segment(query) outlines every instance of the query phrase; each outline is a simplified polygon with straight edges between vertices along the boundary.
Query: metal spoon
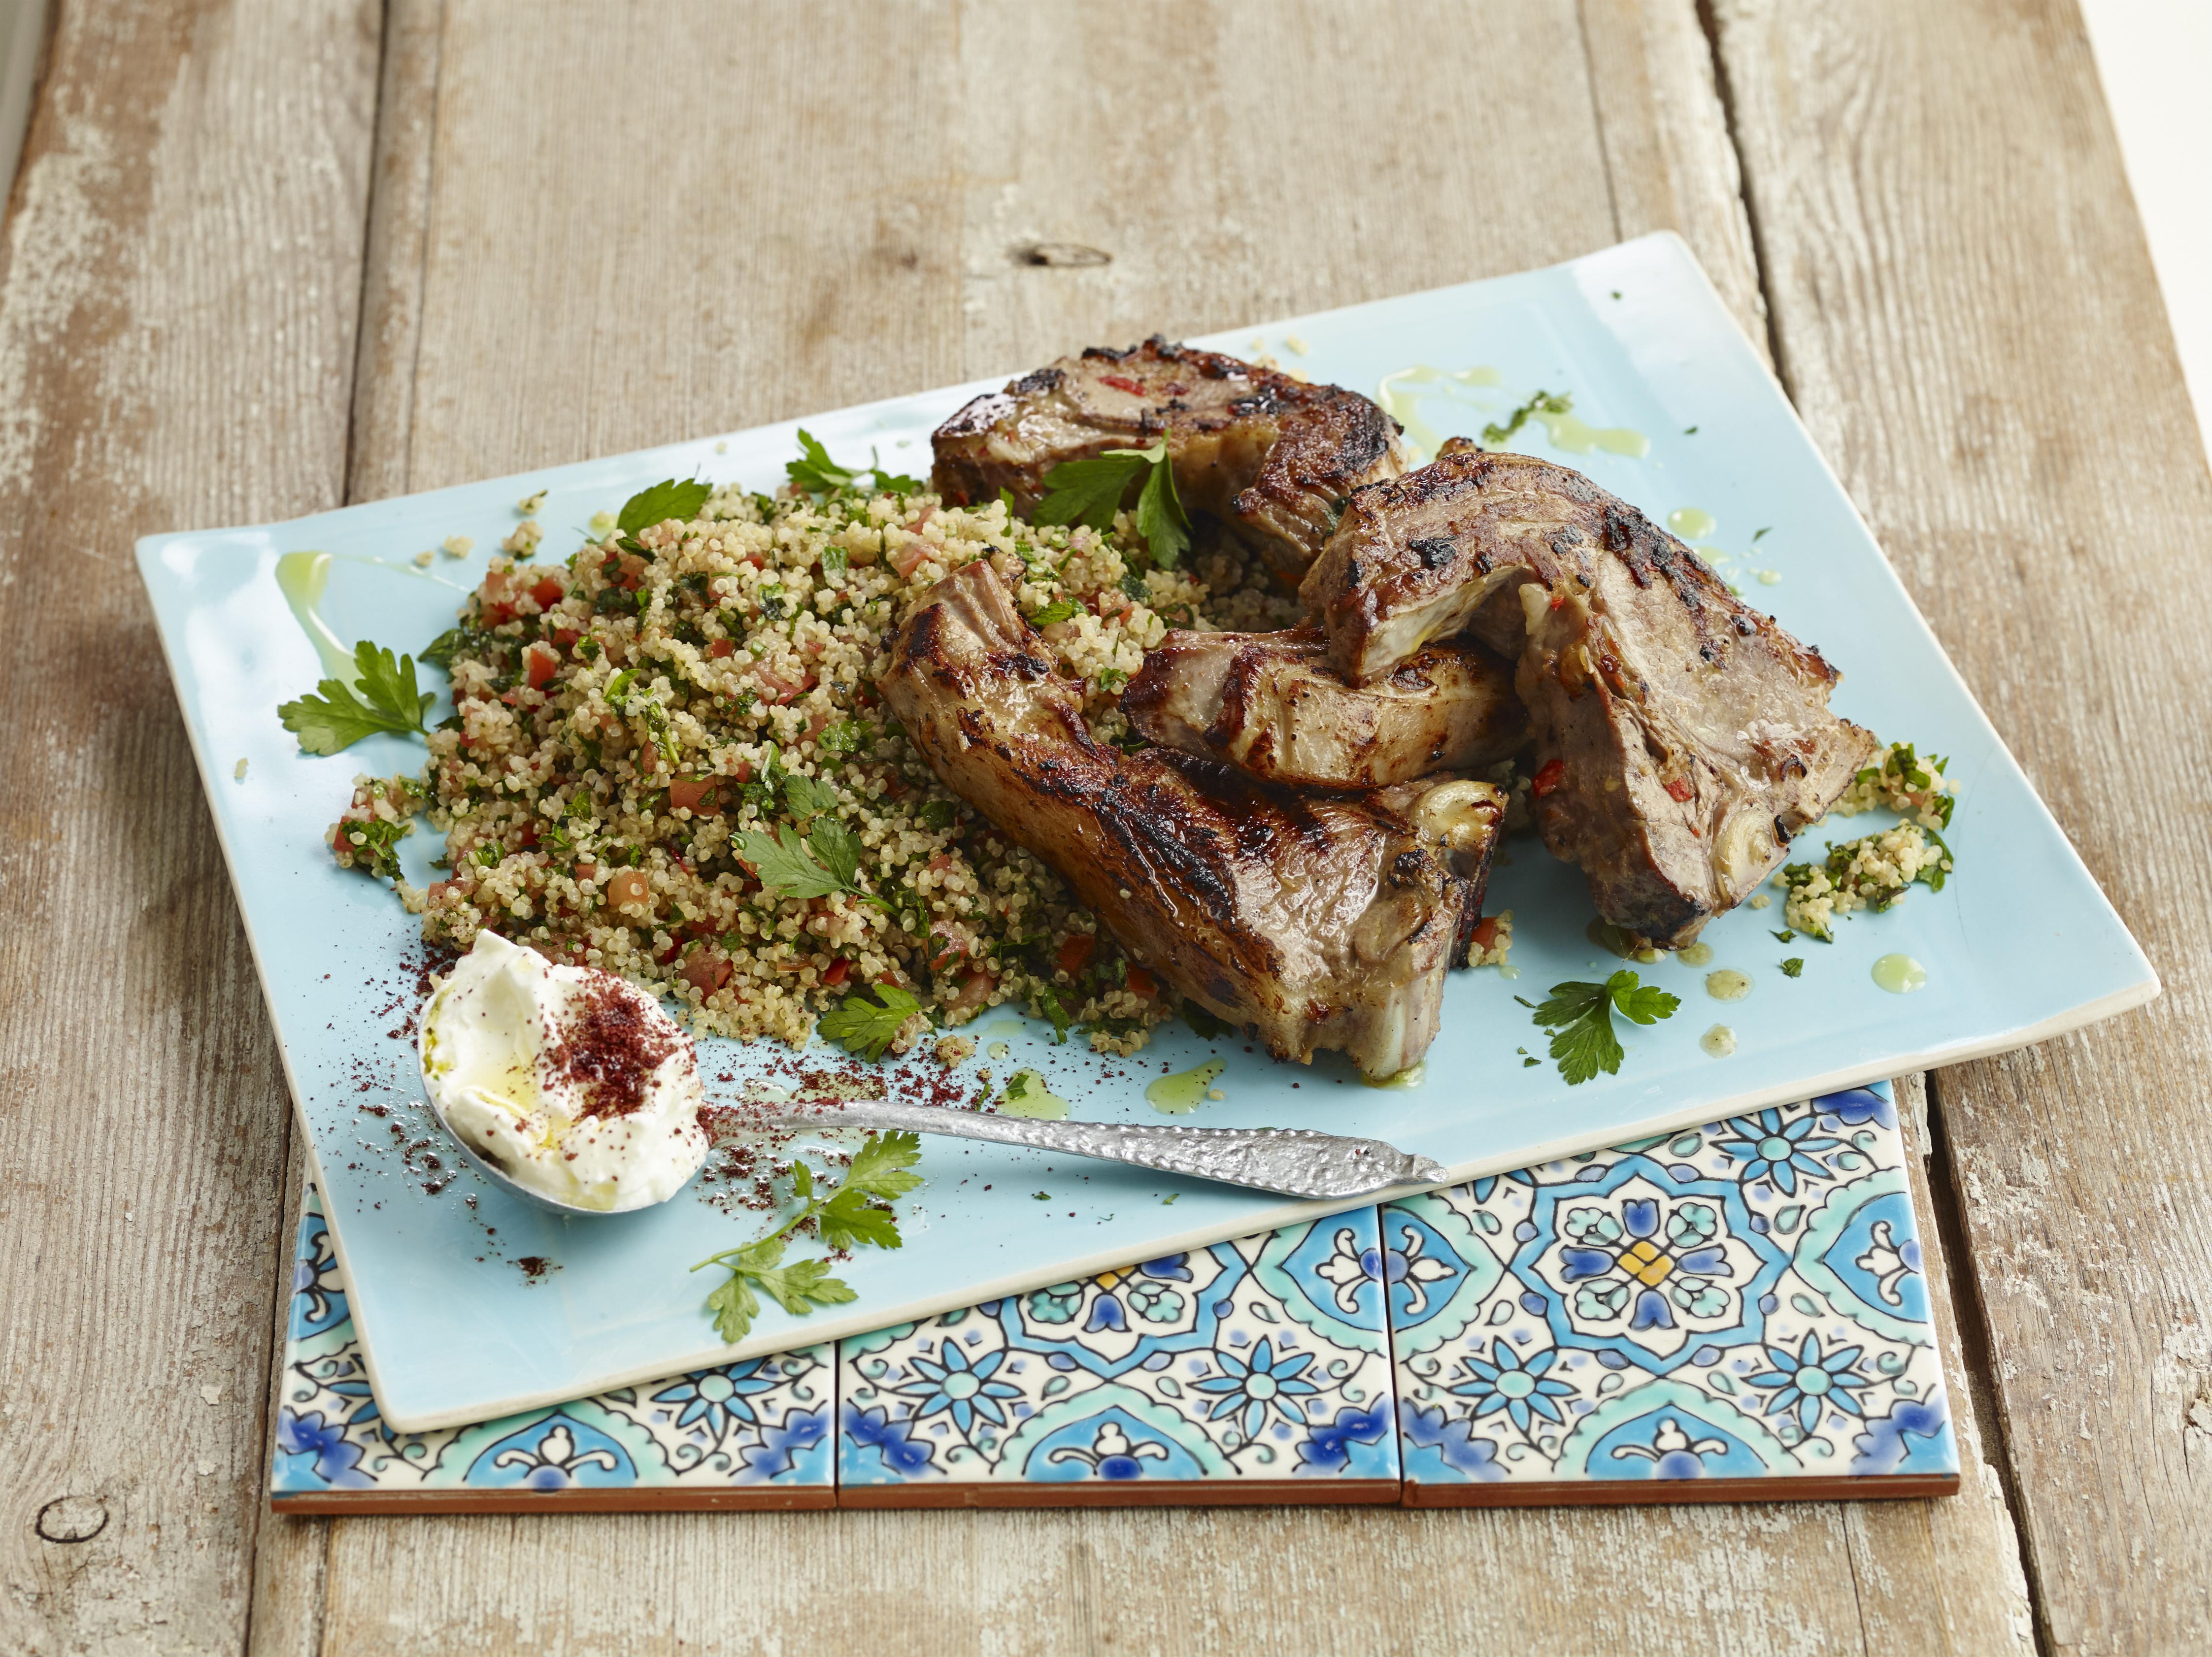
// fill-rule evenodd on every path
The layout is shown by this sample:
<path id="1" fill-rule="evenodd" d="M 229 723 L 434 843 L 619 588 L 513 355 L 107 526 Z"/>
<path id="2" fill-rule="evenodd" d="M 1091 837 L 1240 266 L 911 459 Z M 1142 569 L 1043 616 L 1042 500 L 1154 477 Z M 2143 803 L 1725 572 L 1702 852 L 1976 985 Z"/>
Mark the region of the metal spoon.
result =
<path id="1" fill-rule="evenodd" d="M 1352 1198 L 1400 1187 L 1443 1185 L 1448 1171 L 1433 1161 L 1406 1153 L 1380 1140 L 1285 1128 L 1211 1128 L 1020 1119 L 884 1100 L 810 1101 L 766 1117 L 765 1124 L 818 1131 L 831 1128 L 900 1130 L 988 1141 L 1130 1164 L 1250 1188 L 1312 1199 Z M 527 1205 L 555 1213 L 594 1217 L 632 1209 L 599 1210 L 568 1204 L 522 1186 L 452 1128 L 434 1103 L 433 1111 L 462 1157 L 492 1184 Z"/>
<path id="2" fill-rule="evenodd" d="M 1161 1125 L 1031 1120 L 884 1100 L 852 1100 L 788 1108 L 772 1119 L 780 1125 L 819 1130 L 829 1127 L 910 1131 L 1017 1145 L 1137 1166 L 1282 1194 L 1318 1199 L 1352 1198 L 1398 1187 L 1443 1185 L 1449 1178 L 1443 1166 L 1377 1140 L 1289 1128 L 1201 1128 Z"/>

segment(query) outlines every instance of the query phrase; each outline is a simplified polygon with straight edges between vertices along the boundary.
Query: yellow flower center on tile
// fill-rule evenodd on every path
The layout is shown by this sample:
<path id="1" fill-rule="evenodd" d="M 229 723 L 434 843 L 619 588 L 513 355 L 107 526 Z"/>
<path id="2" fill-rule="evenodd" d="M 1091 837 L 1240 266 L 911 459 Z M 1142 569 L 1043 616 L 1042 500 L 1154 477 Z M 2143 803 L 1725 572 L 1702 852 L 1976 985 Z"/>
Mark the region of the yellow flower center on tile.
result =
<path id="1" fill-rule="evenodd" d="M 1648 1286 L 1656 1287 L 1672 1272 L 1674 1262 L 1654 1243 L 1646 1239 L 1636 1241 L 1620 1256 L 1620 1263 L 1624 1271 Z"/>

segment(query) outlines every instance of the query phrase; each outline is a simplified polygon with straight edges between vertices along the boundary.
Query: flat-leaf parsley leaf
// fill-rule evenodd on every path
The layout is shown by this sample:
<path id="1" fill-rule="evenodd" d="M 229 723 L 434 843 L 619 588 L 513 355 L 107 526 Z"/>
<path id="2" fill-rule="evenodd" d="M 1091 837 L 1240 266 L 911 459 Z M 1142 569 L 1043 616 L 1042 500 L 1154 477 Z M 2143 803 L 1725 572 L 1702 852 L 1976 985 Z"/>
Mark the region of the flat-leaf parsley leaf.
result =
<path id="1" fill-rule="evenodd" d="M 876 452 L 872 450 L 870 468 L 853 469 L 840 465 L 831 458 L 825 446 L 803 428 L 797 434 L 802 458 L 787 464 L 787 475 L 796 488 L 812 495 L 830 495 L 861 488 L 860 479 L 872 476 L 874 492 L 902 495 L 920 494 L 923 486 L 915 478 L 885 472 L 877 462 Z"/>
<path id="2" fill-rule="evenodd" d="M 1653 986 L 1643 986 L 1634 970 L 1616 971 L 1605 982 L 1569 981 L 1553 985 L 1548 998 L 1534 1009 L 1534 1023 L 1553 1029 L 1549 1050 L 1564 1078 L 1572 1086 L 1591 1079 L 1600 1070 L 1616 1074 L 1625 1053 L 1611 1025 L 1615 1010 L 1635 1024 L 1649 1025 L 1672 1016 L 1680 1005 L 1678 997 Z"/>
<path id="3" fill-rule="evenodd" d="M 302 750 L 317 755 L 334 755 L 368 735 L 382 732 L 401 734 L 422 732 L 424 714 L 434 699 L 434 693 L 419 692 L 413 658 L 398 656 L 365 640 L 357 644 L 354 658 L 360 691 L 339 678 L 320 680 L 314 692 L 279 706 L 278 713 L 283 727 L 297 735 Z"/>
<path id="4" fill-rule="evenodd" d="M 712 487 L 702 481 L 666 479 L 629 498 L 617 516 L 617 527 L 623 537 L 634 537 L 641 531 L 671 519 L 686 523 L 696 518 L 713 493 Z"/>
<path id="5" fill-rule="evenodd" d="M 737 835 L 738 854 L 754 869 L 764 891 L 803 900 L 842 894 L 884 907 L 882 901 L 856 883 L 860 847 L 850 831 L 835 819 L 824 816 L 805 839 L 790 824 L 778 824 L 773 834 L 749 829 Z"/>
<path id="6" fill-rule="evenodd" d="M 919 1001 L 908 990 L 888 982 L 874 986 L 875 1001 L 858 991 L 821 1016 L 816 1029 L 821 1035 L 872 1061 L 880 1059 L 907 1022 L 921 1010 Z"/>
<path id="7" fill-rule="evenodd" d="M 1102 533 L 1109 530 L 1130 485 L 1143 477 L 1135 513 L 1137 531 L 1146 538 L 1154 562 L 1162 568 L 1174 568 L 1190 543 L 1189 521 L 1176 492 L 1166 439 L 1163 438 L 1147 448 L 1110 450 L 1097 457 L 1060 464 L 1044 478 L 1048 492 L 1030 513 L 1032 522 L 1048 525 L 1081 523 Z"/>
<path id="8" fill-rule="evenodd" d="M 912 1132 L 898 1132 L 872 1138 L 855 1154 L 842 1183 L 827 1195 L 819 1195 L 816 1177 L 805 1162 L 793 1162 L 793 1187 L 803 1205 L 770 1235 L 700 1261 L 692 1271 L 719 1264 L 732 1275 L 707 1297 L 719 1337 L 731 1344 L 744 1339 L 760 1308 L 759 1294 L 765 1293 L 793 1316 L 807 1315 L 817 1305 L 850 1303 L 858 1295 L 848 1284 L 829 1275 L 829 1263 L 819 1259 L 781 1265 L 787 1235 L 811 1219 L 826 1247 L 842 1253 L 863 1243 L 892 1249 L 903 1245 L 893 1217 L 873 1205 L 902 1195 L 920 1183 L 920 1176 L 909 1171 L 920 1155 L 919 1138 Z"/>

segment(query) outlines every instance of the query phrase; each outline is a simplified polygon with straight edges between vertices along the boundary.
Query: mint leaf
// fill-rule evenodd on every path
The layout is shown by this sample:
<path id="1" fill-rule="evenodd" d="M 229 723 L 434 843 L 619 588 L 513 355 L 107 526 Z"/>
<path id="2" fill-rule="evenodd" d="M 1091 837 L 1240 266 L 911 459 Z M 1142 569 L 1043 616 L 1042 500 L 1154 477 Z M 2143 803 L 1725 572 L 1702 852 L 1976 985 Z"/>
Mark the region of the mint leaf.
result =
<path id="1" fill-rule="evenodd" d="M 368 735 L 382 732 L 402 734 L 422 732 L 424 716 L 435 695 L 419 691 L 412 657 L 398 656 L 365 640 L 356 646 L 355 662 L 360 691 L 339 679 L 321 679 L 315 692 L 280 706 L 277 711 L 283 727 L 297 735 L 302 751 L 320 755 L 336 754 Z"/>
<path id="2" fill-rule="evenodd" d="M 697 516 L 713 493 L 712 486 L 702 481 L 667 479 L 635 495 L 625 502 L 617 517 L 617 527 L 624 537 L 634 537 L 645 529 L 671 519 L 689 523 Z"/>
<path id="3" fill-rule="evenodd" d="M 1049 604 L 1041 608 L 1030 619 L 1032 625 L 1040 628 L 1073 619 L 1082 611 L 1082 606 L 1074 601 L 1063 599 Z"/>
<path id="4" fill-rule="evenodd" d="M 863 992 L 857 992 L 820 1017 L 816 1030 L 823 1036 L 872 1061 L 880 1059 L 902 1028 L 921 1008 L 914 994 L 896 984 L 885 983 L 875 986 L 873 1002 Z"/>

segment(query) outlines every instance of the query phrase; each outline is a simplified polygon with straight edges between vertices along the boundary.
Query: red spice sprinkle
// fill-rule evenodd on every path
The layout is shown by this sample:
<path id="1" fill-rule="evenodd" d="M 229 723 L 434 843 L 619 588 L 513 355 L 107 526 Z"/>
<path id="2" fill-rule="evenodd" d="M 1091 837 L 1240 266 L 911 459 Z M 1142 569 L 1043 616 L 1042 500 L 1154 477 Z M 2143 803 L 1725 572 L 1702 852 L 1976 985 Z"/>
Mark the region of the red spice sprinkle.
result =
<path id="1" fill-rule="evenodd" d="M 558 1030 L 556 1042 L 546 1056 L 555 1075 L 579 1085 L 585 1096 L 584 1115 L 596 1117 L 629 1114 L 643 1104 L 647 1077 L 677 1051 L 682 1035 L 661 1021 L 652 1019 L 639 993 L 611 974 L 593 968 L 576 1011 Z"/>

